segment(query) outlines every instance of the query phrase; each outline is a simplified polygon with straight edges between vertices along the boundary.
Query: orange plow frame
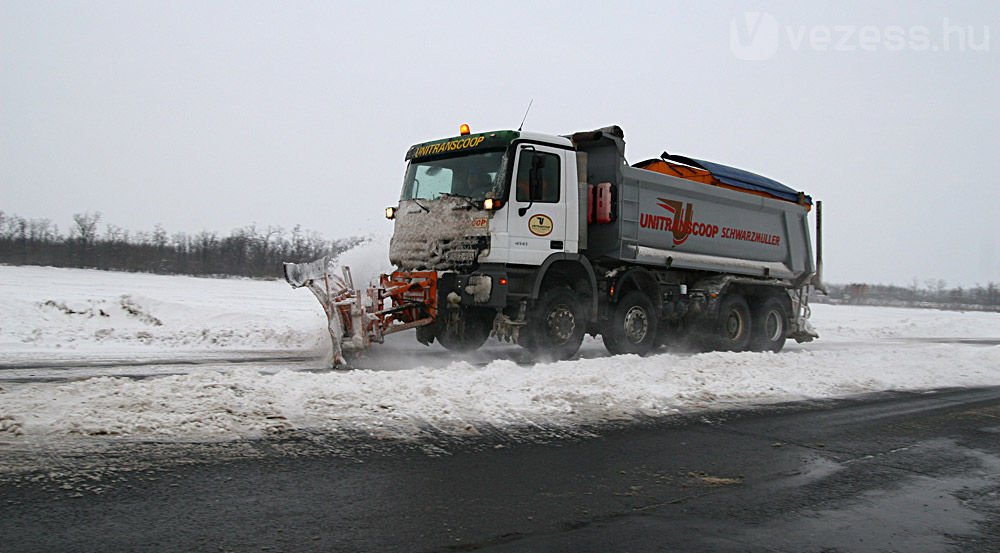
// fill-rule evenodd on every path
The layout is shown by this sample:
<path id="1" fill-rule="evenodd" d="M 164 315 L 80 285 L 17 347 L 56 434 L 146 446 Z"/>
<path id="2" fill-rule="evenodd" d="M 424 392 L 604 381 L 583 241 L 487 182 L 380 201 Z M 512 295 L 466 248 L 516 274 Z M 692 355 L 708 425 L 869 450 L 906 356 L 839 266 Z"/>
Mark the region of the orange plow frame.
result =
<path id="1" fill-rule="evenodd" d="M 361 352 L 374 343 L 382 343 L 385 335 L 430 324 L 436 320 L 438 309 L 437 286 L 438 274 L 434 271 L 400 271 L 380 275 L 378 286 L 371 286 L 363 291 L 354 287 L 350 269 L 346 267 L 342 268 L 343 278 L 330 273 L 329 258 L 323 258 L 312 263 L 284 265 L 286 281 L 294 287 L 307 287 L 321 303 L 328 320 L 328 328 L 333 346 L 332 365 L 336 367 L 347 364 L 344 352 Z"/>

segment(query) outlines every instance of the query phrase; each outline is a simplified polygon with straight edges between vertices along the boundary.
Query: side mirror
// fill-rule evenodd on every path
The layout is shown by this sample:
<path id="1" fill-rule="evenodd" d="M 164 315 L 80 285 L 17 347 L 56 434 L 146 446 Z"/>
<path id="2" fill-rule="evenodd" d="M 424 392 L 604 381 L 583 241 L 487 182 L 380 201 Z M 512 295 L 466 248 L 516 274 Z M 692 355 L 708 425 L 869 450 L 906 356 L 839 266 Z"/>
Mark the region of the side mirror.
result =
<path id="1" fill-rule="evenodd" d="M 518 213 L 519 217 L 524 217 L 527 212 L 531 207 L 540 187 L 540 171 L 537 167 L 537 163 L 545 164 L 538 155 L 534 147 L 530 145 L 522 145 L 521 150 L 522 154 L 519 163 L 523 163 L 524 156 L 530 151 L 531 159 L 528 174 L 528 205 L 519 208 Z"/>
<path id="2" fill-rule="evenodd" d="M 542 200 L 542 172 L 545 162 L 544 156 L 533 154 L 529 171 L 529 199 L 533 202 Z"/>

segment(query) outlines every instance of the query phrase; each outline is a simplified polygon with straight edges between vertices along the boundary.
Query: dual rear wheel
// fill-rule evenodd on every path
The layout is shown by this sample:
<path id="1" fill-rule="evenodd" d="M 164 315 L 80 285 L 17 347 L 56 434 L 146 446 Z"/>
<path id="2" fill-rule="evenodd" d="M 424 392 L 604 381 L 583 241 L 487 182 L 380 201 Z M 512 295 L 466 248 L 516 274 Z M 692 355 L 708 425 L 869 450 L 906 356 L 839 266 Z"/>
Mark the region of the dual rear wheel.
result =
<path id="1" fill-rule="evenodd" d="M 655 309 L 651 300 L 647 295 L 638 290 L 633 290 L 626 293 L 616 305 L 608 325 L 602 333 L 604 343 L 609 352 L 613 354 L 636 354 L 641 355 L 647 353 L 657 345 L 658 321 L 659 314 Z"/>
<path id="2" fill-rule="evenodd" d="M 785 302 L 775 296 L 756 297 L 751 304 L 742 294 L 732 292 L 725 295 L 720 302 L 718 316 L 713 320 L 699 324 L 689 333 L 681 333 L 682 338 L 693 338 L 698 345 L 696 349 L 723 351 L 767 351 L 778 352 L 783 348 L 788 332 L 788 322 L 790 314 Z M 651 299 L 645 294 L 636 289 L 625 294 L 615 306 L 611 318 L 601 333 L 606 347 L 611 354 L 646 354 L 658 345 L 659 319 Z"/>
<path id="3" fill-rule="evenodd" d="M 713 349 L 724 351 L 750 351 L 761 352 L 765 351 L 778 352 L 783 348 L 787 337 L 789 313 L 785 303 L 775 296 L 756 297 L 752 303 L 739 293 L 728 293 L 720 302 L 719 313 L 714 325 L 710 326 L 708 339 Z"/>
<path id="4" fill-rule="evenodd" d="M 752 303 L 739 293 L 728 293 L 721 299 L 717 318 L 696 330 L 705 349 L 724 351 L 780 351 L 784 346 L 788 332 L 789 311 L 785 302 L 775 296 L 756 297 Z M 567 287 L 549 290 L 529 313 L 528 323 L 522 332 L 519 342 L 536 356 L 547 356 L 557 359 L 569 359 L 579 350 L 587 325 L 584 302 Z M 650 298 L 638 289 L 626 293 L 615 306 L 610 320 L 601 333 L 606 347 L 611 354 L 646 354 L 658 345 L 659 314 Z M 453 351 L 472 351 L 479 348 L 489 335 L 492 324 L 490 316 L 469 313 L 458 333 L 440 329 L 437 336 L 442 345 Z"/>
<path id="5" fill-rule="evenodd" d="M 749 348 L 751 336 L 751 314 L 750 307 L 746 299 L 740 294 L 731 293 L 725 295 L 719 303 L 719 313 L 714 325 L 710 326 L 707 339 L 711 345 L 711 349 L 723 351 L 744 351 Z"/>
<path id="6" fill-rule="evenodd" d="M 790 314 L 785 303 L 775 297 L 768 297 L 756 305 L 753 311 L 751 337 L 749 347 L 750 351 L 764 351 L 779 352 L 784 346 L 788 333 L 788 323 Z"/>

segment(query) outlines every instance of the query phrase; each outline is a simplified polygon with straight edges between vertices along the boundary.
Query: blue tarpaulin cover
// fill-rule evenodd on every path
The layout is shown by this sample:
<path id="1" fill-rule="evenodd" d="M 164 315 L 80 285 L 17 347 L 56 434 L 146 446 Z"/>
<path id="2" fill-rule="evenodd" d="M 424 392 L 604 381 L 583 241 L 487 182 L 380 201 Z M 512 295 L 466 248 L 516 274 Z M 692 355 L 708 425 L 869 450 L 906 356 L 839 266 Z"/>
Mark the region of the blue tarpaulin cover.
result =
<path id="1" fill-rule="evenodd" d="M 761 192 L 783 199 L 794 202 L 799 202 L 801 198 L 806 205 L 812 205 L 812 198 L 772 179 L 743 170 L 715 163 L 679 155 L 675 155 L 664 152 L 662 158 L 668 160 L 703 169 L 710 172 L 717 179 L 724 184 L 737 188 Z"/>

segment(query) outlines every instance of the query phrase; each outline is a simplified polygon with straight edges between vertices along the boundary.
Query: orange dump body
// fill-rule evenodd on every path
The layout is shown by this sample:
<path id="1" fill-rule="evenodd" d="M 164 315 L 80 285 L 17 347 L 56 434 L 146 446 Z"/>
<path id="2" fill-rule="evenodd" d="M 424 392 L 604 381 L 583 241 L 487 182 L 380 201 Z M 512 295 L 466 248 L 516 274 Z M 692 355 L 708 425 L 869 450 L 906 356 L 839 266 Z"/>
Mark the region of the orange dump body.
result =
<path id="1" fill-rule="evenodd" d="M 709 171 L 659 159 L 652 159 L 633 164 L 634 167 L 667 175 L 740 192 L 785 201 L 789 200 L 762 191 L 750 190 L 729 185 L 720 181 Z M 809 205 L 802 202 L 796 202 L 805 205 L 809 209 Z"/>

